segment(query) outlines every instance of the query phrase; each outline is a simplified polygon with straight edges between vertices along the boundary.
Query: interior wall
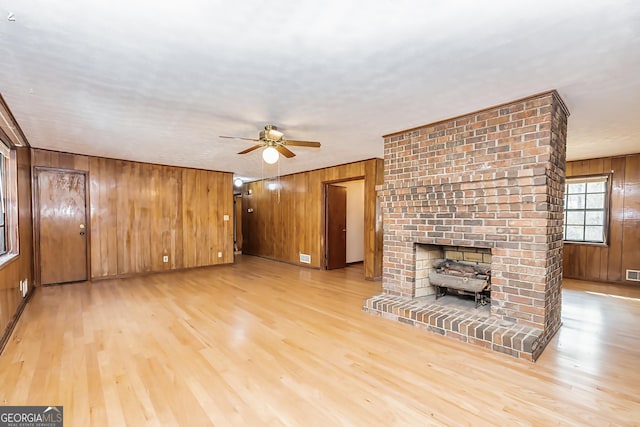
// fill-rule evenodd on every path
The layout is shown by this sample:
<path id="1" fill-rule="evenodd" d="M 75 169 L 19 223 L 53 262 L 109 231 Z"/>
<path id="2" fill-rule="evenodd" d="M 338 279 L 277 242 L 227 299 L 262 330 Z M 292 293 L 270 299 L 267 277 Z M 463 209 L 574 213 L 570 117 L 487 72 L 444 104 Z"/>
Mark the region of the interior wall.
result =
<path id="1" fill-rule="evenodd" d="M 19 241 L 19 255 L 6 263 L 0 266 L 0 347 L 10 324 L 13 320 L 24 300 L 20 293 L 20 280 L 28 279 L 29 289 L 32 289 L 33 280 L 32 267 L 32 226 L 31 203 L 31 162 L 29 148 L 17 148 L 17 190 Z"/>
<path id="2" fill-rule="evenodd" d="M 364 240 L 365 250 L 364 259 L 365 277 L 369 279 L 380 278 L 382 271 L 382 219 L 376 210 L 376 186 L 383 183 L 383 159 L 371 159 L 369 160 L 289 175 L 275 179 L 248 183 L 243 186 L 243 253 L 261 256 L 295 264 L 319 268 L 323 267 L 322 256 L 324 245 L 324 183 L 342 181 L 364 177 Z M 311 264 L 300 263 L 300 253 L 311 255 Z"/>
<path id="3" fill-rule="evenodd" d="M 359 262 L 364 260 L 364 180 L 355 180 L 336 184 L 347 188 L 347 216 L 346 249 L 346 262 L 349 263 Z"/>
<path id="4" fill-rule="evenodd" d="M 612 183 L 611 189 L 608 245 L 564 243 L 564 277 L 579 279 L 640 285 L 639 282 L 626 281 L 626 269 L 640 270 L 640 154 L 567 162 L 567 178 L 599 174 L 611 174 Z"/>
<path id="5" fill-rule="evenodd" d="M 110 159 L 34 149 L 32 155 L 33 167 L 46 167 L 89 171 L 90 246 L 91 278 L 109 277 L 213 265 L 233 262 L 233 190 L 231 173 L 201 170 Z M 168 256 L 168 262 L 163 262 L 163 256 Z"/>

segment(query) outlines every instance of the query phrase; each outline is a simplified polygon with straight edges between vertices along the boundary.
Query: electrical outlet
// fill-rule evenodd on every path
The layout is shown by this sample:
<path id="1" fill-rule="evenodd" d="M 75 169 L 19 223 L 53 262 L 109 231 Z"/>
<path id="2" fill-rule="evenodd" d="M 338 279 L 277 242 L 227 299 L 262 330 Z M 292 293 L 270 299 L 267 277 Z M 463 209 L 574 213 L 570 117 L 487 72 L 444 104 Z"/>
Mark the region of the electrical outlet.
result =
<path id="1" fill-rule="evenodd" d="M 229 215 L 223 215 L 223 220 L 225 221 L 229 221 L 230 218 Z"/>
<path id="2" fill-rule="evenodd" d="M 163 263 L 167 263 L 169 262 L 169 258 L 168 255 L 164 255 L 163 258 Z"/>
<path id="3" fill-rule="evenodd" d="M 28 280 L 25 278 L 24 280 L 20 280 L 19 285 L 19 291 L 21 295 L 23 298 L 26 297 L 26 296 L 28 292 Z"/>
<path id="4" fill-rule="evenodd" d="M 222 252 L 219 251 L 218 253 L 218 257 L 221 258 L 223 256 Z"/>

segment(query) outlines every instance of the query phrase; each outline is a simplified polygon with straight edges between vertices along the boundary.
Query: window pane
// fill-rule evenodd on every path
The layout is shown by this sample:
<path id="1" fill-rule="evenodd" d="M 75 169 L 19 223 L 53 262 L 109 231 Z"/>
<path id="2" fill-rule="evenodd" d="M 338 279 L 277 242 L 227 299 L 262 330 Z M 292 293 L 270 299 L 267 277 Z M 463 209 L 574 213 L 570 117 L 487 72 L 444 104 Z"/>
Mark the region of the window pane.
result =
<path id="1" fill-rule="evenodd" d="M 605 191 L 605 185 L 606 181 L 602 181 L 600 182 L 591 182 L 587 183 L 587 192 L 590 193 L 604 193 Z"/>
<path id="2" fill-rule="evenodd" d="M 589 194 L 587 195 L 586 204 L 586 208 L 589 209 L 600 209 L 604 208 L 604 203 L 605 197 L 604 193 L 599 193 L 601 194 Z"/>
<path id="3" fill-rule="evenodd" d="M 586 214 L 586 218 L 585 223 L 588 225 L 604 225 L 604 212 L 602 211 L 587 211 Z"/>
<path id="4" fill-rule="evenodd" d="M 566 216 L 566 221 L 567 225 L 584 225 L 584 211 L 567 211 Z"/>
<path id="5" fill-rule="evenodd" d="M 601 226 L 588 226 L 586 227 L 585 228 L 585 240 L 588 241 L 593 241 L 602 242 L 603 240 L 603 227 Z"/>
<path id="6" fill-rule="evenodd" d="M 584 195 L 580 194 L 581 195 L 570 195 L 568 196 L 567 209 L 584 209 L 585 205 L 585 199 Z"/>
<path id="7" fill-rule="evenodd" d="M 0 229 L 0 254 L 6 252 L 5 239 L 5 228 L 3 227 L 1 228 Z"/>
<path id="8" fill-rule="evenodd" d="M 581 226 L 567 226 L 566 229 L 566 234 L 565 239 L 568 240 L 572 240 L 579 241 L 584 239 L 584 233 L 583 235 L 584 228 Z"/>
<path id="9" fill-rule="evenodd" d="M 585 193 L 586 184 L 584 183 L 571 183 L 567 184 L 567 193 L 572 194 L 581 194 Z"/>

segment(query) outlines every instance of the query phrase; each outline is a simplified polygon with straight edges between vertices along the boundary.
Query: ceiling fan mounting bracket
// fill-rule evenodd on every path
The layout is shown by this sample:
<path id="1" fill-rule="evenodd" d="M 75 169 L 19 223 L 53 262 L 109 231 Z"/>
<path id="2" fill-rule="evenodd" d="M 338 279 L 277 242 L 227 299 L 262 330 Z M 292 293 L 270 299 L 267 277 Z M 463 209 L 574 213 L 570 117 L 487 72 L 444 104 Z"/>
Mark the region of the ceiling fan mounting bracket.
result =
<path id="1" fill-rule="evenodd" d="M 296 155 L 286 147 L 287 145 L 296 146 L 319 148 L 321 144 L 319 142 L 311 141 L 288 140 L 284 138 L 283 132 L 280 132 L 276 126 L 268 124 L 270 125 L 265 125 L 264 130 L 260 131 L 258 139 L 228 136 L 219 136 L 222 138 L 247 140 L 256 142 L 258 143 L 238 153 L 239 154 L 245 154 L 260 148 L 274 147 L 279 153 L 288 158 L 294 157 Z"/>
<path id="2" fill-rule="evenodd" d="M 264 130 L 260 131 L 259 138 L 261 140 L 272 141 L 277 142 L 282 141 L 283 137 L 283 133 L 277 130 L 277 127 L 274 125 L 266 125 Z"/>

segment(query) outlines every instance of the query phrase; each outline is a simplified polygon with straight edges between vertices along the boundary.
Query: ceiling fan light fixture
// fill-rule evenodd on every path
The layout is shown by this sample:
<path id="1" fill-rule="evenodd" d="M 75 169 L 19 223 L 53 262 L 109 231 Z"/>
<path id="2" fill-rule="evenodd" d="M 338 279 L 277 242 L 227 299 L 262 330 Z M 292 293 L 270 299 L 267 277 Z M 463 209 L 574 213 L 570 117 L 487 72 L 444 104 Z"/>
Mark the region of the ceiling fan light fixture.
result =
<path id="1" fill-rule="evenodd" d="M 279 154 L 277 150 L 273 147 L 272 146 L 268 146 L 263 150 L 262 155 L 264 161 L 269 164 L 273 164 L 277 162 L 279 158 Z"/>

